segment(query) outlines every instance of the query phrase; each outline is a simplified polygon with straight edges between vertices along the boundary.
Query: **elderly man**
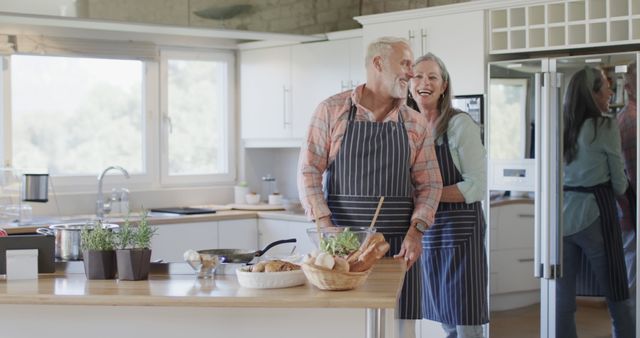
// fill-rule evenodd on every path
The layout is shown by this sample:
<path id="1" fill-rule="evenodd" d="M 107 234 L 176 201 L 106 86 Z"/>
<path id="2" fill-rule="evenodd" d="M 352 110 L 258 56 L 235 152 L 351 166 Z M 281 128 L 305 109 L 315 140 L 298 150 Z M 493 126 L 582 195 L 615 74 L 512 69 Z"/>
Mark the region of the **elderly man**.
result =
<path id="1" fill-rule="evenodd" d="M 404 39 L 385 37 L 372 42 L 368 47 L 366 58 L 367 81 L 353 90 L 340 93 L 321 102 L 312 117 L 305 145 L 300 156 L 298 183 L 300 196 L 308 217 L 323 227 L 342 226 L 368 226 L 373 217 L 380 197 L 385 197 L 376 225 L 391 245 L 390 255 L 404 259 L 409 267 L 400 298 L 398 318 L 402 320 L 397 326 L 404 337 L 414 336 L 415 319 L 422 319 L 420 264 L 413 264 L 421 257 L 423 232 L 433 223 L 442 188 L 442 181 L 434 149 L 432 136 L 425 117 L 405 105 L 409 81 L 413 74 L 413 56 L 408 42 Z"/>

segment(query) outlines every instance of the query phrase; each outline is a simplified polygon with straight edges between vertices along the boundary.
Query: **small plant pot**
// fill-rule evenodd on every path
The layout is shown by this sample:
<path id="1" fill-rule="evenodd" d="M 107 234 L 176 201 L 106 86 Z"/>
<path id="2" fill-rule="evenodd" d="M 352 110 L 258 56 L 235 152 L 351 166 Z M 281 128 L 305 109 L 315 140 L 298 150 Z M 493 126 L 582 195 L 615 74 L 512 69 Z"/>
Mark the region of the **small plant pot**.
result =
<path id="1" fill-rule="evenodd" d="M 107 250 L 103 251 L 93 250 L 85 250 L 83 253 L 84 268 L 87 279 L 93 279 L 97 280 L 104 279 L 115 279 L 117 270 L 116 269 L 116 255 L 114 250 Z"/>
<path id="2" fill-rule="evenodd" d="M 123 280 L 144 280 L 148 279 L 149 269 L 150 267 L 151 249 L 120 249 L 116 251 L 118 275 L 118 279 Z"/>

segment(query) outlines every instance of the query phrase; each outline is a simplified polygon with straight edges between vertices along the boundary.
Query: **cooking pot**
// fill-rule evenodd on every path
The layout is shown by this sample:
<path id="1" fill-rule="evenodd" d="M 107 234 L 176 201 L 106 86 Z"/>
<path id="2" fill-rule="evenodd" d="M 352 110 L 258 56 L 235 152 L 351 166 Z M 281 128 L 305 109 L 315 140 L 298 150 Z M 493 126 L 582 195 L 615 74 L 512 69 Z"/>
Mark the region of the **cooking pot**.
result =
<path id="1" fill-rule="evenodd" d="M 81 236 L 80 234 L 82 229 L 86 227 L 93 228 L 96 224 L 86 223 L 68 223 L 66 224 L 56 224 L 52 225 L 47 228 L 40 228 L 36 230 L 38 233 L 46 235 L 55 236 L 55 257 L 62 260 L 82 260 Z M 102 224 L 103 227 L 106 227 L 111 229 L 118 228 L 118 224 Z"/>
<path id="2" fill-rule="evenodd" d="M 297 239 L 293 238 L 291 239 L 279 240 L 271 243 L 267 245 L 264 249 L 256 251 L 251 251 L 239 249 L 216 249 L 198 250 L 197 252 L 200 254 L 205 254 L 216 255 L 220 258 L 223 263 L 248 263 L 253 260 L 253 258 L 261 256 L 270 249 L 274 246 L 286 243 L 295 243 Z"/>

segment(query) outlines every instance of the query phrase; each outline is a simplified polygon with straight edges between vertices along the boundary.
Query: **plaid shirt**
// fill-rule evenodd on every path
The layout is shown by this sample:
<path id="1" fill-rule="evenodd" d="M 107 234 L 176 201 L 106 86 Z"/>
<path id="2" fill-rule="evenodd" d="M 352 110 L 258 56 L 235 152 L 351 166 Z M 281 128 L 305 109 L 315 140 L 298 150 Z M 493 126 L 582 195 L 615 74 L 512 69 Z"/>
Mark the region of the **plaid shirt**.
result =
<path id="1" fill-rule="evenodd" d="M 635 188 L 637 180 L 636 167 L 636 123 L 637 113 L 636 102 L 630 100 L 623 110 L 618 114 L 617 119 L 620 131 L 623 157 L 625 164 L 625 170 L 630 182 L 630 185 L 636 194 Z M 621 214 L 620 223 L 623 230 L 630 230 L 634 228 L 632 216 L 630 209 L 636 206 L 630 206 L 627 198 L 618 198 L 618 203 Z"/>
<path id="2" fill-rule="evenodd" d="M 374 114 L 359 104 L 364 85 L 360 85 L 352 91 L 347 91 L 333 96 L 320 103 L 312 116 L 307 138 L 300 154 L 298 173 L 298 186 L 300 198 L 309 219 L 317 219 L 331 214 L 326 202 L 322 188 L 322 180 L 324 172 L 335 159 L 341 145 L 346 130 L 351 102 L 355 102 L 357 109 L 354 120 L 361 121 L 375 121 Z M 411 220 L 421 220 L 429 225 L 433 224 L 442 189 L 442 181 L 434 148 L 433 138 L 425 117 L 405 105 L 405 100 L 398 100 L 396 104 L 386 116 L 383 122 L 398 121 L 398 114 L 402 114 L 410 147 L 410 171 L 411 179 L 414 189 L 414 210 Z"/>

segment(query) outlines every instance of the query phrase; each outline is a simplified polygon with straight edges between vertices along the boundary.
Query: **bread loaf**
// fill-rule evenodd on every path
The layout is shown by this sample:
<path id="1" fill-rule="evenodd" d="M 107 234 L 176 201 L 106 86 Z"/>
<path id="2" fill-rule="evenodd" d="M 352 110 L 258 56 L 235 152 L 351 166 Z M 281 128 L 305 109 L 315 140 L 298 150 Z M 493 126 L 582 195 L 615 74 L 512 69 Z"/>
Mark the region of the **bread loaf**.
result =
<path id="1" fill-rule="evenodd" d="M 383 234 L 377 233 L 368 238 L 357 252 L 358 252 L 357 258 L 353 255 L 349 256 L 348 260 L 350 268 L 349 271 L 354 272 L 361 272 L 370 269 L 377 261 L 383 257 L 390 248 L 390 244 L 385 241 Z"/>

